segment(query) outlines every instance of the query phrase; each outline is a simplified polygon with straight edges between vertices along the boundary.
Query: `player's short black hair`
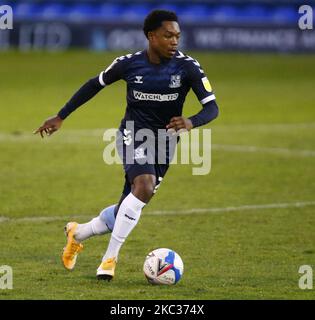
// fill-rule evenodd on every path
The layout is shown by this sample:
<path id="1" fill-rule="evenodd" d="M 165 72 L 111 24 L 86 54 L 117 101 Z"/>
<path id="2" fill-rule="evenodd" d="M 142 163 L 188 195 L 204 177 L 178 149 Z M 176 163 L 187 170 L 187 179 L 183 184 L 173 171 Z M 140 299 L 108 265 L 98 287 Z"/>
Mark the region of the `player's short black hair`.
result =
<path id="1" fill-rule="evenodd" d="M 153 31 L 157 29 L 162 26 L 163 21 L 174 21 L 178 22 L 178 18 L 175 12 L 171 11 L 163 10 L 153 10 L 153 11 L 149 13 L 147 17 L 145 18 L 144 23 L 143 30 L 146 37 L 148 38 L 148 32 Z"/>

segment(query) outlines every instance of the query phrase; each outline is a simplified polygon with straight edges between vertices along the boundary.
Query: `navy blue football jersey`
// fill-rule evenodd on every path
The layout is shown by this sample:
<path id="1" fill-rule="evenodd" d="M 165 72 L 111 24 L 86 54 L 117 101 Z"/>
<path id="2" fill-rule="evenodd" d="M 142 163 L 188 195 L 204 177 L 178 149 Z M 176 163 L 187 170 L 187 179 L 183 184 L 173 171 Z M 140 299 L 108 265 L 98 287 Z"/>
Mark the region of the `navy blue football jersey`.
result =
<path id="1" fill-rule="evenodd" d="M 154 131 L 158 129 L 164 129 L 172 117 L 177 116 L 181 116 L 184 102 L 191 87 L 202 105 L 216 99 L 208 80 L 198 61 L 179 51 L 170 59 L 163 60 L 160 64 L 152 64 L 149 60 L 146 49 L 133 54 L 129 54 L 116 58 L 113 62 L 106 70 L 101 72 L 99 76 L 99 82 L 104 87 L 122 79 L 127 83 L 127 105 L 126 112 L 121 124 L 121 128 L 125 128 L 125 122 L 130 120 L 134 121 L 135 130 L 144 128 L 148 128 Z"/>

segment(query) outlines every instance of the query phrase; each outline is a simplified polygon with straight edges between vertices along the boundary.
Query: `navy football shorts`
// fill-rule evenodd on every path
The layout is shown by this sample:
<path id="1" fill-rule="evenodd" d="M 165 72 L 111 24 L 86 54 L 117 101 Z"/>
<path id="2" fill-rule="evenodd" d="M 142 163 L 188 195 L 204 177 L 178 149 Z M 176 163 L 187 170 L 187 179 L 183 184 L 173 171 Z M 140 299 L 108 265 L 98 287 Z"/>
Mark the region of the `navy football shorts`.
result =
<path id="1" fill-rule="evenodd" d="M 121 134 L 117 134 L 116 145 L 119 155 L 122 160 L 125 173 L 125 183 L 123 191 L 123 195 L 128 195 L 131 191 L 131 186 L 135 177 L 144 174 L 153 174 L 156 178 L 156 182 L 155 191 L 159 186 L 169 167 L 168 150 L 164 151 L 165 150 L 158 149 L 157 145 L 146 148 L 142 148 L 143 141 L 134 141 L 132 138 L 132 141 L 128 140 L 128 136 L 121 130 Z M 166 161 L 159 161 L 162 163 L 159 163 L 158 153 L 162 154 L 162 158 Z"/>

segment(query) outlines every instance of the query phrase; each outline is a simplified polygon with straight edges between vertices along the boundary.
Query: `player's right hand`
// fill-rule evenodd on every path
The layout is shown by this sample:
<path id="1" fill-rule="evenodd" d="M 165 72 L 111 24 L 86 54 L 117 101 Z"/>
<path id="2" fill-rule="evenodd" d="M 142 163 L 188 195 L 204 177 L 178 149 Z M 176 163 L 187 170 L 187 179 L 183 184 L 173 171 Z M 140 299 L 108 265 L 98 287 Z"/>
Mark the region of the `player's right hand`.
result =
<path id="1" fill-rule="evenodd" d="M 40 133 L 40 134 L 42 138 L 44 137 L 44 133 L 48 136 L 49 136 L 59 129 L 61 127 L 63 120 L 57 115 L 52 117 L 51 117 L 46 120 L 43 125 L 33 132 L 35 134 Z"/>

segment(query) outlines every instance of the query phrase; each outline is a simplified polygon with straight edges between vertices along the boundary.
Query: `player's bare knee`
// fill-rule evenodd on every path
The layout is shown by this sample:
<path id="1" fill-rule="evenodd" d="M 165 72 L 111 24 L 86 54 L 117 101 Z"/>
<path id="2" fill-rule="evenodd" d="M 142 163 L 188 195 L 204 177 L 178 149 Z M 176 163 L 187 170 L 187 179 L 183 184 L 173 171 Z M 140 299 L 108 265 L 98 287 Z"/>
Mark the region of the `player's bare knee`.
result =
<path id="1" fill-rule="evenodd" d="M 133 182 L 133 187 L 132 191 L 135 196 L 142 201 L 146 203 L 148 203 L 153 195 L 154 190 L 156 182 L 155 176 L 147 174 L 148 175 L 142 175 L 135 178 Z"/>

